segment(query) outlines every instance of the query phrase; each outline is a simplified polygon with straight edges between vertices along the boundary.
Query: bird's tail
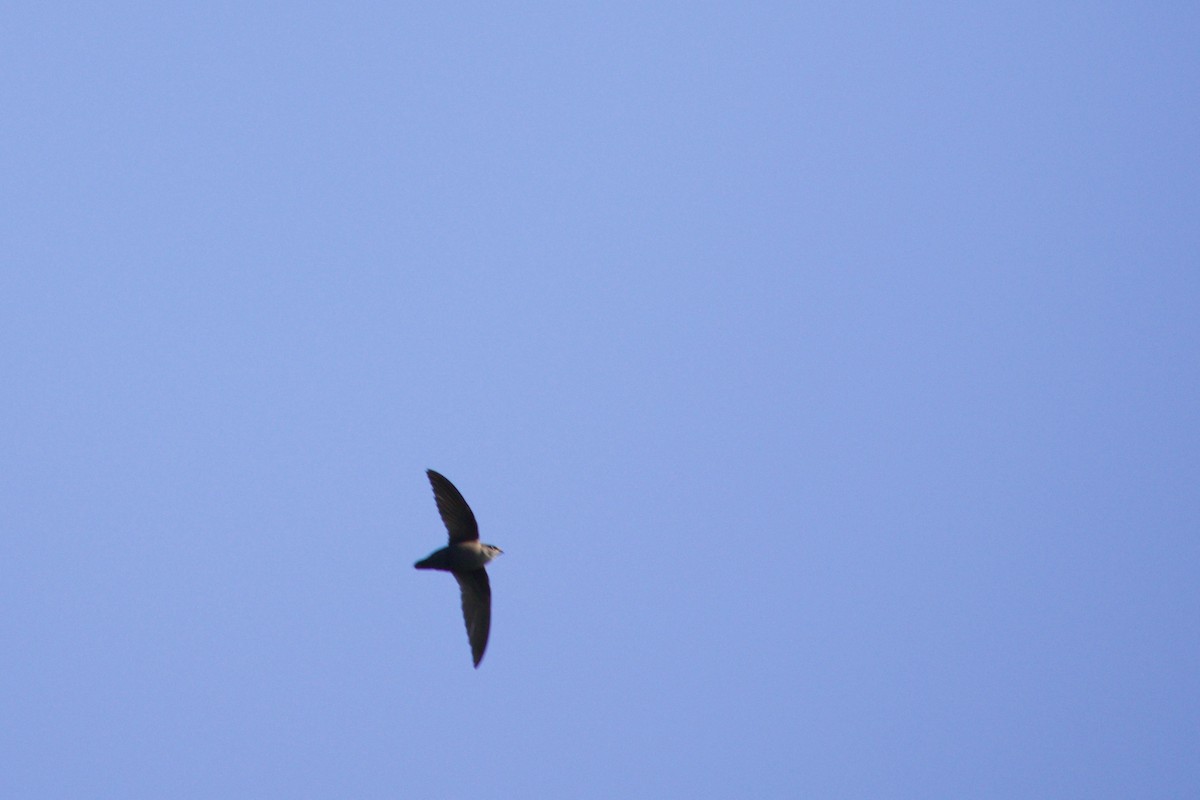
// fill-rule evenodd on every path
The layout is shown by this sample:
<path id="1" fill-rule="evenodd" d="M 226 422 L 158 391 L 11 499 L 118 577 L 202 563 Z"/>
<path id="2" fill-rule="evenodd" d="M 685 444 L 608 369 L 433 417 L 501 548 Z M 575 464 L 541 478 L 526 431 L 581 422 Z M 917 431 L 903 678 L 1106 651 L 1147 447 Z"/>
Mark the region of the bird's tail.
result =
<path id="1" fill-rule="evenodd" d="M 432 554 L 426 558 L 413 564 L 417 569 L 449 570 L 451 567 L 449 554 L 443 549 Z"/>

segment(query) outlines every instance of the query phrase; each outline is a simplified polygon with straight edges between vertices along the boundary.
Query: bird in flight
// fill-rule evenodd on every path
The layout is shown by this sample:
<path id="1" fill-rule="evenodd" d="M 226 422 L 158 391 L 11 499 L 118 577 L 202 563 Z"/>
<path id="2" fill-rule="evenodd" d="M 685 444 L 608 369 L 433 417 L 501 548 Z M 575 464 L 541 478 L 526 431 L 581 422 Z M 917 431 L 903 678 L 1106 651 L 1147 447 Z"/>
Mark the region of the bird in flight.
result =
<path id="1" fill-rule="evenodd" d="M 472 652 L 474 666 L 478 668 L 488 642 L 491 612 L 491 591 L 485 565 L 503 552 L 500 548 L 479 542 L 478 528 L 474 515 L 462 495 L 450 481 L 431 468 L 427 474 L 433 489 L 438 511 L 449 533 L 449 545 L 435 552 L 415 564 L 415 569 L 431 569 L 452 572 L 460 587 L 463 615 Z"/>

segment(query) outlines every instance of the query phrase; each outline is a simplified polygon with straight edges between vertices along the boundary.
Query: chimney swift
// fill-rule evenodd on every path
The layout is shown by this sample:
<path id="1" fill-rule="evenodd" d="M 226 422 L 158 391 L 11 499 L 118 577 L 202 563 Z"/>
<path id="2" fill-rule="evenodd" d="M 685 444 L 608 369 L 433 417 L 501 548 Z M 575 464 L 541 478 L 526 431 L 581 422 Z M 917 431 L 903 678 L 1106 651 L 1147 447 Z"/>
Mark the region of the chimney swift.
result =
<path id="1" fill-rule="evenodd" d="M 484 654 L 489 636 L 491 610 L 491 591 L 485 565 L 503 552 L 500 548 L 479 542 L 478 528 L 474 515 L 462 495 L 449 480 L 431 468 L 427 474 L 433 489 L 439 513 L 449 533 L 449 545 L 416 562 L 415 568 L 447 571 L 452 573 L 460 586 L 463 615 L 472 652 L 474 666 L 477 668 Z"/>

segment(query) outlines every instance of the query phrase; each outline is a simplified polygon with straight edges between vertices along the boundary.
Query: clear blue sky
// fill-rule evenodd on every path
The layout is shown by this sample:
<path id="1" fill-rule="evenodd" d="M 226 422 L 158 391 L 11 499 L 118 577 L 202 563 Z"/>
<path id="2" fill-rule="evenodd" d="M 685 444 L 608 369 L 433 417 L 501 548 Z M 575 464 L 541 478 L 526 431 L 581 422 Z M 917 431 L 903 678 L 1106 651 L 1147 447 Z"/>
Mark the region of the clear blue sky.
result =
<path id="1" fill-rule="evenodd" d="M 0 796 L 8 798 L 1111 798 L 1200 797 L 1200 24 L 1194 4 L 681 3 L 193 4 L 118 3 L 9 5 L 0 36 L 0 516 Z M 486 540 L 507 551 L 490 569 L 495 601 L 491 646 L 479 671 L 472 669 L 453 579 L 411 568 L 445 538 L 423 470 L 443 471 L 471 501 Z"/>

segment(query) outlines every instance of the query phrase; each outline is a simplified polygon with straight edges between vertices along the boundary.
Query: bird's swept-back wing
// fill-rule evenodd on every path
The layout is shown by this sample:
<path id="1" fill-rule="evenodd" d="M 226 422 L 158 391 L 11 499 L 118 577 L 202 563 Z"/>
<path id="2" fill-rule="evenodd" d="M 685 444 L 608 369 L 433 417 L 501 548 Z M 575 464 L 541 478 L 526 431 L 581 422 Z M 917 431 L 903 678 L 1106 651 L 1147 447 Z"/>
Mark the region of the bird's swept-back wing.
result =
<path id="1" fill-rule="evenodd" d="M 489 579 L 485 569 L 481 568 L 470 571 L 457 571 L 453 573 L 460 586 L 463 615 L 471 647 L 474 666 L 478 667 L 487 645 L 490 627 L 491 603 L 491 593 Z"/>
<path id="2" fill-rule="evenodd" d="M 427 470 L 427 474 L 434 491 L 438 511 L 449 533 L 449 539 L 451 543 L 470 541 L 479 539 L 478 527 L 474 515 L 463 497 L 452 483 L 442 475 L 433 470 Z"/>

